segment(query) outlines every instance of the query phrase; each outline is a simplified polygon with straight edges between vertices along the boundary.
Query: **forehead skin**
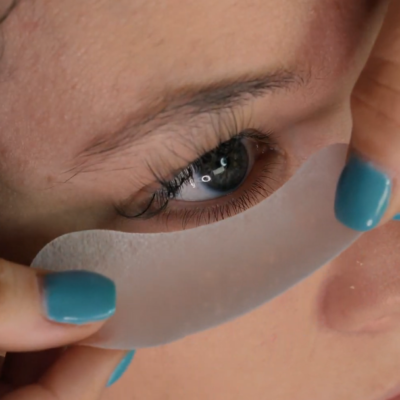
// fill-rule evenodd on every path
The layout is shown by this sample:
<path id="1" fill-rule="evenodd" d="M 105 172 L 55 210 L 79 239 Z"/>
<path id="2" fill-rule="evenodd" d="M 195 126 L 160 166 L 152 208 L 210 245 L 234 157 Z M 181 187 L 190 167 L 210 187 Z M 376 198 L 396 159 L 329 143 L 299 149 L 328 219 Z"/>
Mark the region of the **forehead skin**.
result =
<path id="1" fill-rule="evenodd" d="M 38 172 L 43 169 L 42 160 L 46 160 L 46 170 L 53 169 L 55 174 L 62 168 L 61 161 L 69 158 L 74 149 L 100 130 L 113 129 L 127 114 L 140 107 L 162 90 L 187 83 L 202 83 L 222 79 L 227 76 L 265 69 L 284 68 L 297 68 L 313 74 L 314 82 L 327 91 L 333 88 L 351 67 L 357 49 L 366 38 L 361 28 L 370 7 L 366 1 L 299 0 L 259 1 L 162 1 L 139 2 L 130 0 L 120 1 L 22 1 L 5 30 L 5 53 L 0 67 L 1 87 L 4 101 L 0 107 L 2 161 L 0 168 L 30 171 L 33 165 Z M 27 180 L 17 174 L 10 185 L 35 185 L 35 177 Z"/>
<path id="2" fill-rule="evenodd" d="M 380 24 L 383 2 L 367 0 L 219 0 L 188 1 L 172 0 L 159 1 L 105 0 L 19 0 L 18 5 L 2 25 L 3 52 L 0 61 L 0 90 L 2 97 L 0 104 L 0 255 L 25 263 L 47 242 L 64 233 L 76 230 L 110 228 L 109 219 L 116 219 L 110 196 L 135 193 L 131 176 L 140 174 L 144 168 L 143 163 L 134 151 L 117 156 L 107 173 L 86 174 L 69 181 L 71 162 L 79 151 L 103 133 L 118 130 L 132 114 L 145 108 L 165 93 L 179 86 L 209 84 L 231 77 L 279 69 L 295 70 L 309 78 L 309 84 L 296 92 L 269 96 L 262 100 L 263 120 L 267 124 L 279 116 L 284 123 L 295 125 L 308 117 L 319 107 L 326 108 L 325 126 L 320 130 L 313 130 L 320 147 L 328 140 L 337 141 L 346 137 L 348 130 L 341 132 L 341 138 L 326 134 L 322 141 L 319 137 L 331 127 L 338 129 L 344 114 L 348 115 L 348 105 L 351 89 L 367 57 Z M 142 154 L 162 154 L 163 140 L 144 143 Z M 119 170 L 128 164 L 135 173 L 128 176 Z M 345 111 L 333 117 L 332 105 Z M 20 247 L 24 247 L 30 256 L 22 257 Z"/>

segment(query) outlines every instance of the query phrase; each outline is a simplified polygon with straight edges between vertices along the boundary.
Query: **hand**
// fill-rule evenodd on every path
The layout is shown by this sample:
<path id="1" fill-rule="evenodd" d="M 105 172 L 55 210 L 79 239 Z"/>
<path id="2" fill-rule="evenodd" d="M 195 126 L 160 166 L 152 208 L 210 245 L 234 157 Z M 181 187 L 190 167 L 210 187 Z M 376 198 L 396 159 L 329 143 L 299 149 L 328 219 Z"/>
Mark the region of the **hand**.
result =
<path id="1" fill-rule="evenodd" d="M 0 384 L 0 400 L 98 400 L 106 386 L 116 380 L 126 368 L 133 356 L 131 352 L 105 350 L 81 346 L 76 346 L 65 349 L 60 347 L 81 341 L 95 333 L 114 312 L 116 300 L 115 286 L 112 281 L 100 275 L 81 271 L 72 271 L 63 273 L 47 274 L 2 260 L 0 262 L 0 350 L 4 352 L 36 352 L 15 354 L 9 353 L 4 364 Z M 58 347 L 59 349 L 42 352 L 37 351 Z"/>
<path id="2" fill-rule="evenodd" d="M 366 66 L 359 79 L 352 96 L 352 109 L 354 125 L 349 158 L 338 185 L 335 208 L 337 218 L 347 226 L 360 231 L 367 231 L 382 223 L 386 222 L 400 213 L 400 192 L 399 188 L 400 168 L 400 16 L 400 1 L 392 0 L 383 27 Z"/>

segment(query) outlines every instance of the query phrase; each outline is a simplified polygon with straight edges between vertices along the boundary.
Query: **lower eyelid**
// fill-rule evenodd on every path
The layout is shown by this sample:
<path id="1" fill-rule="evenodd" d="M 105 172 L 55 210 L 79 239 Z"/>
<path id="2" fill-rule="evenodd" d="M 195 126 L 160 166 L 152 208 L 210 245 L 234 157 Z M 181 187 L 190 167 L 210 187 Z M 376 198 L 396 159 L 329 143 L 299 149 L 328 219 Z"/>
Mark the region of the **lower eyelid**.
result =
<path id="1" fill-rule="evenodd" d="M 155 217 L 160 220 L 165 219 L 165 222 L 168 226 L 168 230 L 188 229 L 196 226 L 208 224 L 227 217 L 232 216 L 249 208 L 260 202 L 270 195 L 286 182 L 289 178 L 286 158 L 283 152 L 276 152 L 275 156 L 268 161 L 262 159 L 258 161 L 244 183 L 234 192 L 227 195 L 210 200 L 198 202 L 190 202 L 178 200 L 173 200 L 169 202 L 168 208 L 163 215 Z"/>
<path id="2" fill-rule="evenodd" d="M 224 196 L 202 201 L 187 201 L 172 199 L 166 196 L 167 192 L 158 190 L 152 193 L 147 192 L 147 203 L 143 202 L 139 208 L 136 201 L 136 207 L 124 207 L 117 210 L 119 215 L 128 219 L 134 219 L 139 231 L 154 232 L 180 230 L 214 222 L 236 214 L 262 201 L 285 183 L 289 176 L 290 169 L 287 164 L 287 156 L 284 149 L 280 148 L 278 136 L 269 132 L 255 131 L 255 135 L 244 130 L 245 134 L 236 136 L 253 140 L 257 145 L 258 153 L 257 159 L 252 160 L 254 167 L 245 180 L 235 191 Z M 145 208 L 149 205 L 150 197 L 155 193 L 162 193 L 161 197 L 156 198 L 150 212 L 142 213 Z M 140 226 L 144 227 L 143 231 Z"/>

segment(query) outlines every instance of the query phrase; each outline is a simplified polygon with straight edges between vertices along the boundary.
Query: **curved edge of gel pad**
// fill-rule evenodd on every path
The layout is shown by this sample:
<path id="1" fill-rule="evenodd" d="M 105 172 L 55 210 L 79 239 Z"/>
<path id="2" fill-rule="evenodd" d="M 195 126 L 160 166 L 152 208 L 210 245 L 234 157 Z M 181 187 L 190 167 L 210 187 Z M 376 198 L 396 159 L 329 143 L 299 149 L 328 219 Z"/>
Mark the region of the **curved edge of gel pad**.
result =
<path id="1" fill-rule="evenodd" d="M 116 282 L 118 297 L 116 313 L 89 343 L 99 347 L 128 349 L 152 346 L 166 343 L 225 322 L 252 310 L 285 291 L 325 264 L 349 246 L 360 234 L 341 225 L 334 216 L 334 200 L 336 185 L 345 161 L 347 145 L 333 145 L 313 155 L 283 187 L 261 203 L 241 214 L 217 223 L 185 231 L 154 234 L 135 234 L 101 230 L 78 232 L 59 237 L 44 248 L 34 260 L 33 266 L 54 270 L 64 270 L 82 268 L 102 273 Z"/>

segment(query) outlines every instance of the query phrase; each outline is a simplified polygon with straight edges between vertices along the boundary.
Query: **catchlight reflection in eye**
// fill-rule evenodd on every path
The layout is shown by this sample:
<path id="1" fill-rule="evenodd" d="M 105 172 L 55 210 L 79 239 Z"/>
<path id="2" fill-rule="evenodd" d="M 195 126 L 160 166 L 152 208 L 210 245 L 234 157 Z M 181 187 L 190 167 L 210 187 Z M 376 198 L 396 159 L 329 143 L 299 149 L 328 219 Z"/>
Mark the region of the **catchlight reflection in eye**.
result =
<path id="1" fill-rule="evenodd" d="M 215 222 L 242 212 L 258 203 L 269 196 L 289 179 L 285 149 L 280 146 L 279 138 L 270 132 L 248 128 L 238 133 L 228 140 L 202 155 L 183 169 L 170 180 L 165 180 L 155 175 L 156 180 L 160 183 L 161 187 L 154 192 L 149 191 L 144 201 L 117 208 L 117 212 L 123 217 L 131 219 L 155 219 L 152 229 L 156 232 L 159 225 L 162 229 L 168 224 L 168 230 L 185 229 Z"/>
<path id="2" fill-rule="evenodd" d="M 175 198 L 176 200 L 187 201 L 204 201 L 223 196 L 234 191 L 243 183 L 254 164 L 255 152 L 257 144 L 251 139 L 245 138 L 234 138 L 224 143 L 214 150 L 208 153 L 195 162 L 190 166 L 192 175 L 188 183 L 184 184 Z"/>

